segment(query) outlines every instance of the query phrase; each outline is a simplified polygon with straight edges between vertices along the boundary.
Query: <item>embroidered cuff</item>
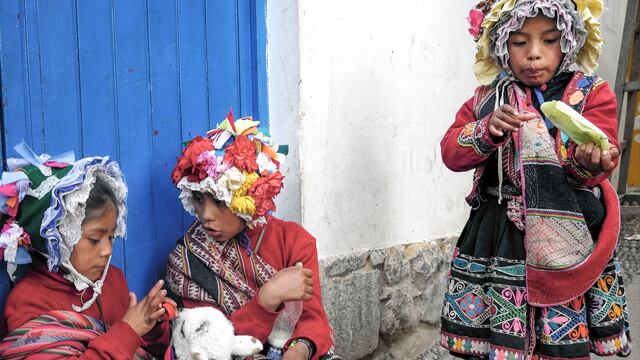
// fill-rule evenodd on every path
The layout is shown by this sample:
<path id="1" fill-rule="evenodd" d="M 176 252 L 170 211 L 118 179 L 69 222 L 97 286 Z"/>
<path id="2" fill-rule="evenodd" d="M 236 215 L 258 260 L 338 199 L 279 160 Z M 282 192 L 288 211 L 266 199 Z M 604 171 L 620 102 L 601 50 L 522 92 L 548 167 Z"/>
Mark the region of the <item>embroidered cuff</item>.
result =
<path id="1" fill-rule="evenodd" d="M 593 179 L 603 174 L 605 172 L 592 172 L 588 170 L 578 163 L 575 158 L 575 151 L 577 147 L 576 143 L 571 142 L 568 153 L 569 159 L 568 163 L 569 171 L 579 180 L 585 180 L 585 181 Z"/>
<path id="2" fill-rule="evenodd" d="M 488 156 L 500 146 L 506 142 L 508 138 L 508 135 L 498 138 L 492 137 L 488 129 L 489 121 L 491 113 L 480 120 L 466 124 L 462 130 L 458 138 L 458 144 L 464 147 L 472 147 L 477 154 L 481 156 Z"/>
<path id="3" fill-rule="evenodd" d="M 310 340 L 306 338 L 301 337 L 293 339 L 287 347 L 289 349 L 295 346 L 300 343 L 302 343 L 306 345 L 309 351 L 309 353 L 308 360 L 312 359 L 314 355 L 316 352 L 316 347 L 314 343 Z"/>

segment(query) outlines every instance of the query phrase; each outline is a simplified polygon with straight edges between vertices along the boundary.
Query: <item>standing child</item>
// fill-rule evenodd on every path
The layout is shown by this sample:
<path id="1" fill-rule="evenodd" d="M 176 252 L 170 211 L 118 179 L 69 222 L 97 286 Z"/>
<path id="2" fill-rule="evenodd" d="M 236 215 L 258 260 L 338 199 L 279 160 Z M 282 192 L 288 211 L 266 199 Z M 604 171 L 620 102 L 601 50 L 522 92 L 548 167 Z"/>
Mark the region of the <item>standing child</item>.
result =
<path id="1" fill-rule="evenodd" d="M 162 355 L 169 342 L 168 322 L 160 323 L 161 316 L 165 313 L 162 303 L 166 301 L 174 304 L 161 289 L 163 282 L 158 282 L 144 299 L 137 301 L 134 294 L 129 292 L 123 272 L 110 264 L 113 241 L 125 234 L 126 197 L 127 188 L 118 165 L 107 157 L 92 157 L 74 161 L 72 153 L 54 159 L 46 155 L 37 156 L 23 143 L 15 148 L 25 160 L 9 159 L 9 172 L 3 173 L 0 194 L 1 217 L 0 250 L 12 278 L 18 280 L 8 297 L 4 311 L 4 316 L 9 334 L 0 345 L 0 358 L 7 359 L 38 358 L 57 359 L 142 359 Z M 30 267 L 26 273 L 21 272 L 25 266 Z"/>
<path id="2" fill-rule="evenodd" d="M 281 190 L 283 177 L 279 169 L 282 156 L 274 150 L 272 140 L 257 130 L 258 122 L 245 118 L 235 121 L 230 113 L 226 120 L 204 137 L 197 136 L 189 142 L 172 173 L 172 180 L 182 192 L 180 198 L 185 209 L 198 217 L 169 256 L 166 279 L 169 288 L 184 307 L 213 306 L 221 311 L 232 320 L 237 335 L 250 335 L 264 342 L 269 341 L 271 346 L 265 346 L 269 358 L 296 359 L 339 359 L 334 355 L 326 355 L 332 347 L 331 329 L 321 302 L 321 292 L 318 275 L 318 263 L 315 239 L 298 224 L 281 220 L 270 215 L 275 209 L 274 198 Z M 278 344 L 274 324 L 281 313 L 297 306 L 301 312 L 298 320 L 292 315 L 288 330 Z"/>
<path id="3" fill-rule="evenodd" d="M 473 209 L 456 246 L 442 314 L 442 345 L 458 357 L 473 359 L 590 359 L 590 351 L 599 355 L 627 355 L 630 351 L 625 296 L 618 262 L 613 255 L 619 231 L 619 210 L 617 197 L 607 179 L 618 160 L 616 100 L 608 84 L 599 77 L 585 74 L 594 70 L 602 43 L 597 19 L 603 11 L 602 0 L 484 0 L 470 12 L 471 32 L 479 46 L 474 71 L 483 85 L 476 89 L 474 96 L 463 105 L 441 143 L 443 161 L 454 172 L 475 169 L 472 193 L 466 199 Z M 540 109 L 542 102 L 560 99 L 599 127 L 609 138 L 612 147 L 606 152 L 592 144 L 577 144 L 545 118 Z"/>

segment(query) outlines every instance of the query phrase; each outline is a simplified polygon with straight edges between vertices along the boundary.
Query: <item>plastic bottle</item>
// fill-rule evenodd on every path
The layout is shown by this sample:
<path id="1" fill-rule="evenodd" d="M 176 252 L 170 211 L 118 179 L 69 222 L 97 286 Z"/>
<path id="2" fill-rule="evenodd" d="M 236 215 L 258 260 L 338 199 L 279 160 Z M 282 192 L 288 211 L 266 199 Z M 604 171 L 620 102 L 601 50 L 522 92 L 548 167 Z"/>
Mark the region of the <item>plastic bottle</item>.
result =
<path id="1" fill-rule="evenodd" d="M 301 300 L 297 300 L 295 301 L 291 301 L 285 302 L 285 306 L 284 308 L 276 319 L 272 331 L 269 336 L 268 339 L 269 344 L 279 348 L 283 348 L 288 339 L 289 340 L 302 313 L 303 305 Z"/>
<path id="2" fill-rule="evenodd" d="M 280 360 L 285 350 L 284 347 L 286 343 L 291 337 L 298 321 L 299 321 L 303 308 L 302 300 L 296 300 L 292 301 L 287 301 L 284 303 L 284 307 L 276 319 L 273 327 L 267 341 L 273 347 L 268 352 L 269 357 L 274 360 Z M 300 268 L 303 267 L 302 263 L 297 263 L 295 267 Z"/>

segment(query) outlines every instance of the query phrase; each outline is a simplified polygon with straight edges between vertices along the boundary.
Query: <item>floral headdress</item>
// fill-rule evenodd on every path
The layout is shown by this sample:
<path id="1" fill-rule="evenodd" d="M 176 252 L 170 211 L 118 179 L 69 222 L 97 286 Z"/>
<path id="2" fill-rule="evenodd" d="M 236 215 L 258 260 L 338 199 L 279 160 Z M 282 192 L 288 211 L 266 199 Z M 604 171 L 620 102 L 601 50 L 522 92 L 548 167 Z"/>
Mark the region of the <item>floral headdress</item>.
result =
<path id="1" fill-rule="evenodd" d="M 73 305 L 75 311 L 81 311 L 89 307 L 100 293 L 109 266 L 106 266 L 101 279 L 94 282 L 76 271 L 70 261 L 73 248 L 81 239 L 81 226 L 85 216 L 85 206 L 91 190 L 97 178 L 107 182 L 116 196 L 118 212 L 115 237 L 124 237 L 126 230 L 126 204 L 127 188 L 118 164 L 107 157 L 88 157 L 76 161 L 72 151 L 53 157 L 46 154 L 36 155 L 26 144 L 22 143 L 13 148 L 21 155 L 22 159 L 7 159 L 8 172 L 3 172 L 0 184 L 0 259 L 7 261 L 7 271 L 12 278 L 19 265 L 32 263 L 30 252 L 36 252 L 46 257 L 49 271 L 56 272 L 63 266 L 66 279 L 73 283 L 77 291 L 90 287 L 94 290 L 93 298 L 79 306 Z"/>
<path id="2" fill-rule="evenodd" d="M 188 143 L 171 174 L 172 180 L 181 191 L 180 198 L 186 211 L 195 216 L 193 191 L 211 193 L 217 200 L 222 201 L 236 215 L 243 219 L 248 227 L 252 228 L 266 222 L 266 216 L 276 210 L 274 200 L 281 190 L 283 177 L 279 169 L 286 153 L 286 145 L 276 149 L 271 138 L 258 131 L 258 122 L 247 116 L 235 121 L 232 112 L 215 129 L 208 132 L 206 137 L 197 136 Z"/>
<path id="3" fill-rule="evenodd" d="M 565 58 L 561 66 L 561 70 L 566 70 L 571 64 L 576 63 L 585 73 L 593 73 L 597 68 L 597 62 L 603 42 L 600 29 L 600 24 L 597 19 L 601 16 L 604 8 L 602 0 L 482 0 L 470 11 L 468 19 L 470 26 L 469 30 L 477 45 L 477 52 L 475 58 L 474 71 L 481 84 L 490 84 L 502 70 L 508 70 L 508 53 L 506 49 L 506 42 L 510 32 L 520 28 L 525 19 L 541 13 L 547 16 L 557 18 L 557 27 L 562 33 L 561 49 L 565 54 Z"/>

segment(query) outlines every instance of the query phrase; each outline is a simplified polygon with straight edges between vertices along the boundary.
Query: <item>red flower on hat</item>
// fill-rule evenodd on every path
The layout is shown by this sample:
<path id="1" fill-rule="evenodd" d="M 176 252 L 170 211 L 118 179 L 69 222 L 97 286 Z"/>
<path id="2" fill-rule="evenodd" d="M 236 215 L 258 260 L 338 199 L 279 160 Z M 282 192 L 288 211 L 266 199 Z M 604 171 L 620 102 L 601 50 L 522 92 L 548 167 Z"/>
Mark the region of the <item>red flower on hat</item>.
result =
<path id="1" fill-rule="evenodd" d="M 265 171 L 261 175 L 261 176 L 251 187 L 247 195 L 251 196 L 254 200 L 256 208 L 256 216 L 263 216 L 270 211 L 275 211 L 276 207 L 274 201 L 275 196 L 278 195 L 281 190 L 283 185 L 282 181 L 283 177 L 280 171 L 276 171 L 270 174 Z"/>
<path id="2" fill-rule="evenodd" d="M 198 136 L 191 140 L 184 150 L 182 156 L 178 159 L 178 163 L 174 168 L 171 175 L 172 180 L 176 185 L 185 175 L 190 182 L 198 182 L 206 178 L 208 175 L 205 168 L 198 161 L 199 156 L 205 151 L 211 151 L 215 149 L 210 139 L 209 139 Z"/>
<path id="3" fill-rule="evenodd" d="M 469 15 L 467 18 L 470 26 L 468 30 L 471 35 L 477 40 L 481 34 L 482 28 L 481 26 L 485 16 L 485 14 L 482 10 L 474 8 L 470 10 Z"/>
<path id="4" fill-rule="evenodd" d="M 246 135 L 238 135 L 233 143 L 226 148 L 223 162 L 235 167 L 241 171 L 254 172 L 258 170 L 258 165 L 256 161 L 257 154 L 256 153 L 256 146 L 254 142 L 250 140 Z"/>

